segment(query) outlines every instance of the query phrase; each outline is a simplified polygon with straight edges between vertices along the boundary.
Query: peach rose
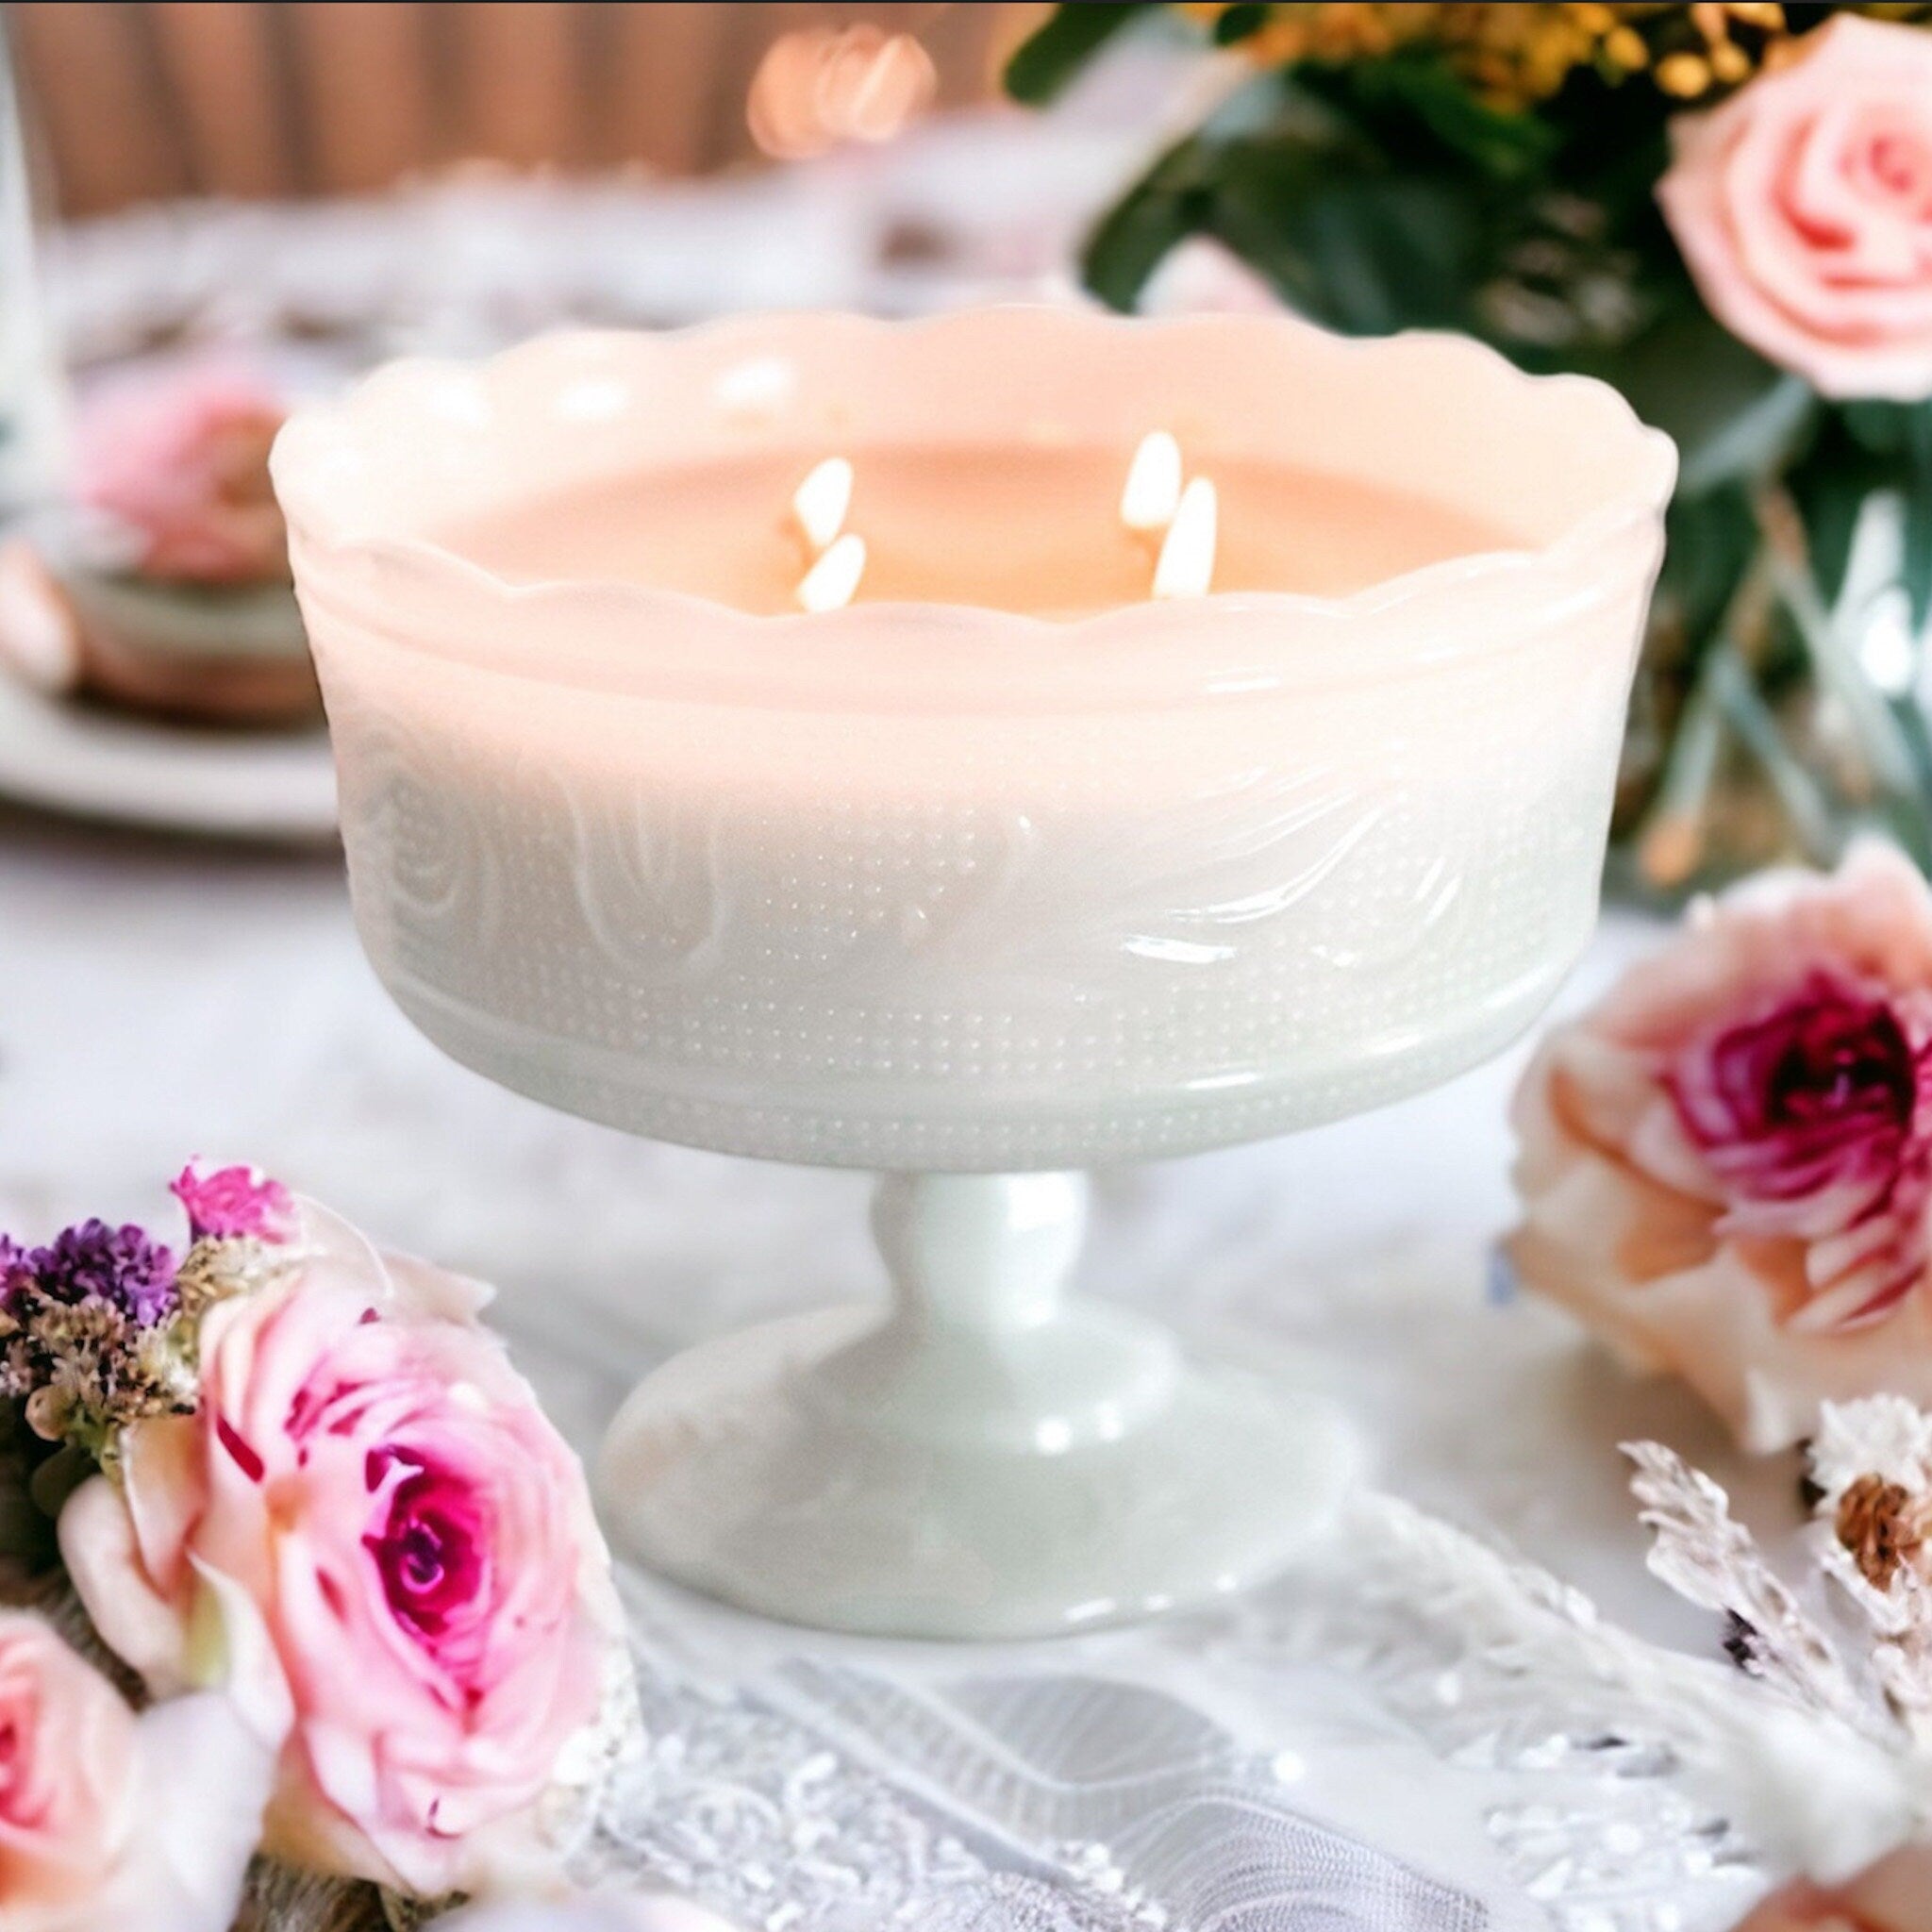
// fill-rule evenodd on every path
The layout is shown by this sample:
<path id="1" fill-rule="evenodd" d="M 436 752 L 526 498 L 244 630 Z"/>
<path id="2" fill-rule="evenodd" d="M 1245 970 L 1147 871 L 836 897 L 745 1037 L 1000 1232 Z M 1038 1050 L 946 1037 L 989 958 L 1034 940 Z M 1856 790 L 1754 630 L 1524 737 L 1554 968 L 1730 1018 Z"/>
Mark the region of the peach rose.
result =
<path id="1" fill-rule="evenodd" d="M 104 1639 L 159 1692 L 181 1682 L 204 1574 L 226 1580 L 258 1607 L 294 1707 L 266 1824 L 264 1847 L 305 1867 L 365 1877 L 418 1896 L 516 1889 L 554 1878 L 553 1807 L 572 1748 L 592 1728 L 621 1655 L 621 1618 L 580 1467 L 495 1341 L 473 1322 L 475 1285 L 375 1252 L 350 1229 L 307 1212 L 301 1261 L 288 1276 L 210 1310 L 202 1324 L 199 1412 L 140 1423 L 125 1435 L 121 1482 L 96 1478 L 67 1504 L 58 1529 L 70 1574 Z"/>
<path id="2" fill-rule="evenodd" d="M 1932 1293 L 1927 1293 L 1928 1210 L 1932 1199 L 1932 891 L 1903 857 L 1876 843 L 1858 846 L 1836 874 L 1771 874 L 1697 909 L 1673 944 L 1635 969 L 1591 1011 L 1551 1033 L 1524 1077 L 1514 1104 L 1522 1219 L 1508 1248 L 1524 1284 L 1568 1305 L 1630 1359 L 1682 1375 L 1720 1410 L 1750 1449 L 1780 1448 L 1810 1432 L 1821 1402 L 1888 1391 L 1932 1404 Z"/>
<path id="3" fill-rule="evenodd" d="M 226 1932 L 236 1912 L 268 1795 L 285 1707 L 272 1690 L 259 1725 L 223 1694 L 204 1693 L 156 1706 L 137 1719 L 113 1688 L 41 1620 L 20 1611 L 0 1611 L 0 1924 L 19 1932 Z"/>
<path id="4" fill-rule="evenodd" d="M 1932 31 L 1842 13 L 1802 41 L 1792 64 L 1757 77 L 1718 108 L 1674 123 L 1674 160 L 1657 189 L 1667 220 L 1707 305 L 1730 332 L 1828 397 L 1913 401 L 1932 395 Z"/>
<path id="5" fill-rule="evenodd" d="M 1823 1889 L 1804 1881 L 1786 1888 L 1759 1906 L 1739 1926 L 1736 1932 L 1932 1932 L 1932 1847 L 1909 1846 L 1893 1853 L 1847 1886 Z"/>

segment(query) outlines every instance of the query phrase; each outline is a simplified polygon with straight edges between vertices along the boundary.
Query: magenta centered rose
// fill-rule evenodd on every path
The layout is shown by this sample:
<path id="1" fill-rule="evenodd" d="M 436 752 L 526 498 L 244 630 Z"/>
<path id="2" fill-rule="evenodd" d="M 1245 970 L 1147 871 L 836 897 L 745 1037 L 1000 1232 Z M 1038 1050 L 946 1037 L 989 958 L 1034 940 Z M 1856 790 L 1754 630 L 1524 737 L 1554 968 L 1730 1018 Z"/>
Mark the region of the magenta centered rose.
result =
<path id="1" fill-rule="evenodd" d="M 200 1412 L 142 1423 L 126 1432 L 120 1486 L 102 1479 L 70 1502 L 60 1530 L 71 1573 L 104 1637 L 158 1690 L 177 1681 L 206 1574 L 232 1581 L 259 1607 L 295 1710 L 263 1840 L 268 1850 L 309 1867 L 373 1878 L 419 1896 L 511 1890 L 551 1875 L 545 1812 L 568 1747 L 596 1723 L 608 1684 L 620 1618 L 580 1467 L 490 1334 L 462 1318 L 464 1285 L 341 1241 L 272 1286 L 213 1308 L 203 1322 Z"/>
<path id="2" fill-rule="evenodd" d="M 1813 1275 L 1840 1286 L 1830 1312 L 1839 1323 L 1873 1319 L 1910 1290 L 1924 1267 L 1928 1149 L 1925 1079 L 1927 1001 L 1819 970 L 1770 997 L 1763 1010 L 1722 1023 L 1670 1059 L 1663 1077 L 1685 1131 L 1727 1202 L 1726 1223 L 1742 1234 L 1798 1237 L 1823 1243 Z M 1862 1298 L 1842 1291 L 1847 1279 L 1870 1289 Z"/>
<path id="3" fill-rule="evenodd" d="M 1819 1402 L 1888 1390 L 1932 1399 L 1932 1295 L 1926 1291 L 1932 1224 L 1932 894 L 1913 866 L 1888 847 L 1857 849 L 1835 877 L 1771 874 L 1703 908 L 1671 946 L 1633 970 L 1595 1008 L 1549 1036 L 1516 1097 L 1522 1220 L 1509 1247 L 1524 1283 L 1570 1305 L 1630 1357 L 1683 1374 L 1721 1408 L 1752 1447 L 1778 1447 L 1809 1432 Z"/>

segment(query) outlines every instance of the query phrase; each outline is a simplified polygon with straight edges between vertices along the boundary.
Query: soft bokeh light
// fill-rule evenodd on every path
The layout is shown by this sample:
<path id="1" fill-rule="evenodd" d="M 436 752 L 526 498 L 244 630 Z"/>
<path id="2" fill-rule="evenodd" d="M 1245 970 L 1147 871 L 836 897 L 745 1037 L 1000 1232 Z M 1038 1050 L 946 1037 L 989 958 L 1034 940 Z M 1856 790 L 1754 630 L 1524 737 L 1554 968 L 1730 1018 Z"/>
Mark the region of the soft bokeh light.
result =
<path id="1" fill-rule="evenodd" d="M 879 143 L 892 139 L 921 115 L 934 101 L 939 79 L 933 59 L 917 39 L 907 33 L 889 34 L 872 23 L 858 23 L 840 28 L 818 26 L 783 33 L 768 49 L 752 82 L 747 102 L 747 125 L 759 150 L 776 159 L 799 159 L 820 155 L 848 142 Z"/>

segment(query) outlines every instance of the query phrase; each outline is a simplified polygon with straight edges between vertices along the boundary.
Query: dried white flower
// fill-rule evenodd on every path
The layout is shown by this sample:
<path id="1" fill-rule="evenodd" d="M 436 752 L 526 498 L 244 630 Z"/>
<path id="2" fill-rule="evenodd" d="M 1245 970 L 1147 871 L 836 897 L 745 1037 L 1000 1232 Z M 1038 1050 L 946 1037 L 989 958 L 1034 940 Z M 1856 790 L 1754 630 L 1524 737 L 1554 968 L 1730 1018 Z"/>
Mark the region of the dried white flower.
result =
<path id="1" fill-rule="evenodd" d="M 1690 1468 L 1675 1453 L 1654 1441 L 1622 1445 L 1637 1468 L 1631 1487 L 1642 1507 L 1641 1520 L 1655 1534 L 1647 1563 L 1653 1574 L 1687 1599 L 1732 1620 L 1727 1647 L 1744 1671 L 1779 1690 L 1794 1702 L 1862 1730 L 1884 1729 L 1831 1643 L 1765 1561 L 1749 1531 L 1730 1516 L 1727 1494 L 1705 1474 Z"/>
<path id="2" fill-rule="evenodd" d="M 1779 1693 L 1787 1707 L 1759 1735 L 1737 1800 L 1758 1837 L 1820 1883 L 1840 1882 L 1893 1843 L 1932 1831 L 1932 1417 L 1896 1397 L 1826 1406 L 1811 1456 L 1817 1523 L 1813 1581 L 1856 1614 L 1843 1641 L 1834 1641 L 1767 1562 L 1748 1529 L 1733 1518 L 1724 1490 L 1658 1443 L 1625 1444 L 1637 1471 L 1632 1483 L 1654 1538 L 1651 1570 L 1682 1595 L 1729 1619 L 1726 1647 L 1744 1671 Z"/>
<path id="3" fill-rule="evenodd" d="M 1835 1510 L 1847 1489 L 1869 1475 L 1899 1486 L 1915 1496 L 1932 1493 L 1932 1416 L 1901 1396 L 1879 1395 L 1841 1404 L 1827 1403 L 1822 1406 L 1820 1425 L 1808 1450 L 1811 1479 L 1823 1495 L 1823 1504 Z"/>

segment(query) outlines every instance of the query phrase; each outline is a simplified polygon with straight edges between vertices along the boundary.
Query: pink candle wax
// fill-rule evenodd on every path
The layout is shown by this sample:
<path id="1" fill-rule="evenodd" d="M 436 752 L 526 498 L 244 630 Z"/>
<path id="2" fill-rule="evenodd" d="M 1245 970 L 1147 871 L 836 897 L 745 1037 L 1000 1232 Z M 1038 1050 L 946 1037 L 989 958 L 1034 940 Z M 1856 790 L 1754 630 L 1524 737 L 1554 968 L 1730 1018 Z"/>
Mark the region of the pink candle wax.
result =
<path id="1" fill-rule="evenodd" d="M 843 527 L 864 538 L 868 557 L 856 602 L 932 602 L 1072 619 L 1147 598 L 1159 536 L 1127 528 L 1119 511 L 1132 444 L 1066 447 L 1045 442 L 847 448 L 856 477 Z M 436 529 L 437 541 L 514 585 L 574 577 L 654 586 L 768 616 L 795 610 L 799 579 L 814 555 L 790 508 L 795 489 L 827 452 L 779 447 L 691 466 L 660 465 L 579 482 Z M 1522 537 L 1458 507 L 1360 478 L 1282 466 L 1257 456 L 1199 453 L 1197 465 L 1216 487 L 1219 514 L 1211 583 L 1218 591 L 1291 591 L 1336 597 L 1458 555 L 1525 547 Z"/>

